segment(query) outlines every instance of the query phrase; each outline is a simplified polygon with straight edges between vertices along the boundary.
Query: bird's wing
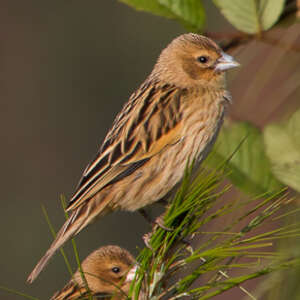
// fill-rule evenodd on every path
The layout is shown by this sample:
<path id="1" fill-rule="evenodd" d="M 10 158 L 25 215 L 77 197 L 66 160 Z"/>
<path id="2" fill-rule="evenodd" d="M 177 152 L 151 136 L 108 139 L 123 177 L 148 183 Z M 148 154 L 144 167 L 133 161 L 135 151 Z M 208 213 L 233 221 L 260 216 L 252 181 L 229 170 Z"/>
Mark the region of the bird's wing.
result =
<path id="1" fill-rule="evenodd" d="M 78 287 L 80 286 L 72 281 L 70 281 L 62 290 L 58 291 L 54 294 L 50 300 L 56 300 L 75 299 L 79 299 L 88 293 L 84 287 Z"/>
<path id="2" fill-rule="evenodd" d="M 128 102 L 116 118 L 112 128 L 106 137 L 96 157 L 88 166 L 85 170 L 76 191 L 69 204 L 68 210 L 74 209 L 93 196 L 105 187 L 120 180 L 129 175 L 149 161 L 153 157 L 168 147 L 178 142 L 181 137 L 181 119 L 180 104 L 184 91 L 168 85 L 160 86 L 145 82 L 137 92 L 133 94 Z"/>

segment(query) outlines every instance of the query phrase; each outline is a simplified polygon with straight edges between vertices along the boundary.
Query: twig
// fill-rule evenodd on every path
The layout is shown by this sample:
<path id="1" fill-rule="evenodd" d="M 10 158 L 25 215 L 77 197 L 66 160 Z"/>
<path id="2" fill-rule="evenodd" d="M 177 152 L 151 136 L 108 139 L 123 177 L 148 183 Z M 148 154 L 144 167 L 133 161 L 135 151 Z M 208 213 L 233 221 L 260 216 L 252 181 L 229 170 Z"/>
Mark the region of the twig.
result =
<path id="1" fill-rule="evenodd" d="M 272 39 L 268 37 L 266 38 L 264 34 L 261 32 L 255 35 L 250 35 L 243 33 L 239 32 L 235 33 L 217 32 L 205 32 L 205 35 L 213 39 L 220 40 L 228 40 L 225 42 L 221 42 L 221 46 L 224 51 L 231 51 L 252 40 L 256 38 L 277 45 L 281 45 L 280 41 Z M 284 21 L 283 20 L 291 15 L 296 13 L 296 17 L 300 18 L 300 0 L 296 0 L 287 5 L 278 22 Z M 294 47 L 292 50 L 299 51 L 299 47 Z"/>

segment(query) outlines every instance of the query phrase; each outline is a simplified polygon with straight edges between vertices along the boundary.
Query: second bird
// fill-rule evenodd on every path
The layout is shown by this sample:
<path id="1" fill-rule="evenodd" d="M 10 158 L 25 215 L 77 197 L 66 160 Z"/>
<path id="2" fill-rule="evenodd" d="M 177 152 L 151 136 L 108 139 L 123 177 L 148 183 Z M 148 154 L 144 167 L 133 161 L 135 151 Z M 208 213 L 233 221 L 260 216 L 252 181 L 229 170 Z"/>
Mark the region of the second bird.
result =
<path id="1" fill-rule="evenodd" d="M 84 282 L 78 269 L 73 275 L 70 281 L 66 284 L 64 288 L 54 294 L 54 296 L 49 300 L 87 300 L 94 296 L 98 299 L 107 300 L 125 300 L 129 291 L 130 285 L 134 277 L 137 266 L 134 266 L 135 260 L 129 252 L 117 246 L 106 246 L 98 249 L 93 252 L 82 262 L 81 267 L 85 277 L 86 282 Z"/>
<path id="2" fill-rule="evenodd" d="M 116 118 L 111 129 L 104 140 L 95 158 L 86 168 L 79 183 L 78 187 L 67 208 L 71 214 L 69 218 L 59 231 L 55 240 L 29 276 L 28 281 L 32 282 L 38 275 L 56 251 L 68 240 L 78 233 L 96 218 L 117 210 L 136 211 L 165 197 L 176 185 L 182 179 L 188 159 L 195 159 L 200 162 L 207 154 L 215 140 L 223 119 L 226 108 L 231 98 L 225 83 L 225 71 L 239 65 L 232 57 L 224 53 L 216 43 L 203 36 L 191 33 L 182 35 L 173 40 L 161 53 L 151 73 L 141 86 L 132 95 Z"/>

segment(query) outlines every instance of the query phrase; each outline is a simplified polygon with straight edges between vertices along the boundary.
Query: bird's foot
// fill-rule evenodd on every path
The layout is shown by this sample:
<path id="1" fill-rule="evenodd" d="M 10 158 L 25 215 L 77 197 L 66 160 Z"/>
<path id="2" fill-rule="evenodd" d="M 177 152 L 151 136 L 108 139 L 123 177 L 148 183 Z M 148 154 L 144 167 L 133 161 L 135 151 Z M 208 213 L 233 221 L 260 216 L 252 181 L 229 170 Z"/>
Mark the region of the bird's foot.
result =
<path id="1" fill-rule="evenodd" d="M 145 244 L 145 246 L 153 252 L 154 252 L 154 251 L 150 243 L 150 241 L 152 234 L 150 231 L 149 233 L 145 234 L 144 234 L 142 238 Z"/>
<path id="2" fill-rule="evenodd" d="M 158 217 L 157 217 L 154 222 L 154 224 L 163 229 L 169 232 L 171 232 L 175 229 L 165 226 L 163 218 L 163 215 L 162 215 Z"/>
<path id="3" fill-rule="evenodd" d="M 168 228 L 170 227 L 165 226 L 163 218 L 164 214 L 161 215 L 154 220 L 156 221 L 153 221 L 145 209 L 139 209 L 139 213 L 144 217 L 146 221 L 154 227 L 156 225 L 161 228 L 167 231 L 171 231 L 170 232 L 174 230 L 173 228 Z"/>

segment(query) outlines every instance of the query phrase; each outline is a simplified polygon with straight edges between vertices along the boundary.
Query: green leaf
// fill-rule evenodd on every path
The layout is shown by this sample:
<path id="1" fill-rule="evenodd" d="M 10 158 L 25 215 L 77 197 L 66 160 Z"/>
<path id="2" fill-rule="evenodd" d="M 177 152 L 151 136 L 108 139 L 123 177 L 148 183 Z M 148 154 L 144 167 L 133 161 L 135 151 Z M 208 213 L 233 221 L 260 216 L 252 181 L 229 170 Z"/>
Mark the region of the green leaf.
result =
<path id="1" fill-rule="evenodd" d="M 203 27 L 205 22 L 205 13 L 203 5 L 201 0 L 119 0 L 122 2 L 138 10 L 149 12 L 156 15 L 178 20 L 186 27 L 190 30 L 196 31 L 200 31 Z"/>
<path id="2" fill-rule="evenodd" d="M 252 34 L 259 33 L 262 31 L 270 29 L 276 22 L 279 18 L 284 8 L 285 0 L 213 0 L 215 5 L 220 9 L 223 15 L 227 18 L 230 23 L 238 29 L 244 32 Z"/>
<path id="3" fill-rule="evenodd" d="M 206 163 L 210 166 L 216 167 L 229 158 L 228 165 L 230 171 L 228 176 L 232 183 L 245 192 L 252 195 L 256 194 L 260 194 L 268 192 L 272 192 L 281 188 L 282 186 L 272 174 L 270 163 L 265 153 L 263 139 L 261 132 L 257 128 L 250 124 L 245 122 L 237 122 L 223 126 L 213 151 Z"/>
<path id="4" fill-rule="evenodd" d="M 296 111 L 287 122 L 280 123 L 267 126 L 264 131 L 264 139 L 266 146 L 266 153 L 271 162 L 272 169 L 276 177 L 282 182 L 300 192 L 300 110 Z"/>
<path id="5" fill-rule="evenodd" d="M 118 0 L 138 10 L 149 12 L 159 16 L 162 16 L 168 18 L 174 18 L 176 17 L 168 8 L 163 5 L 160 4 L 158 0 Z"/>
<path id="6" fill-rule="evenodd" d="M 205 20 L 205 13 L 203 5 L 201 0 L 158 0 L 159 3 L 163 5 L 171 11 L 188 29 L 197 31 L 201 30 L 204 26 Z"/>

